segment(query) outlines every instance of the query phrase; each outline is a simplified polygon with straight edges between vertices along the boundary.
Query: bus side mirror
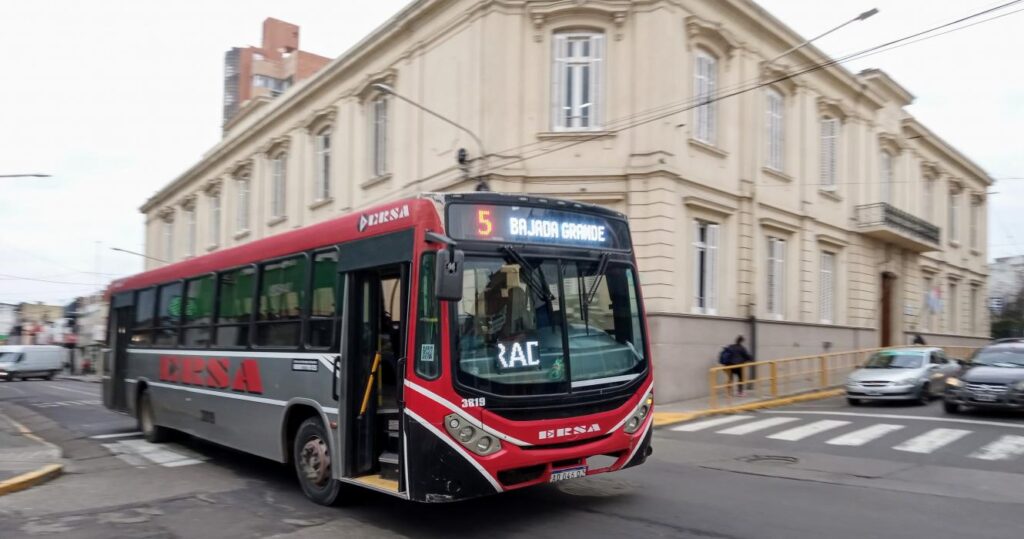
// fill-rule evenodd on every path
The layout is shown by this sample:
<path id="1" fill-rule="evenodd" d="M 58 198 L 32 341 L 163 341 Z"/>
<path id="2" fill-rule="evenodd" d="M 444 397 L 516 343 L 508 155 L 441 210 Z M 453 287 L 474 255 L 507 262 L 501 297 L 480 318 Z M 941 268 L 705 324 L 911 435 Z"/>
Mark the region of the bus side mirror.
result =
<path id="1" fill-rule="evenodd" d="M 463 274 L 464 252 L 456 249 L 442 249 L 437 252 L 437 268 L 435 278 L 435 295 L 439 300 L 450 301 L 461 301 L 463 292 Z"/>

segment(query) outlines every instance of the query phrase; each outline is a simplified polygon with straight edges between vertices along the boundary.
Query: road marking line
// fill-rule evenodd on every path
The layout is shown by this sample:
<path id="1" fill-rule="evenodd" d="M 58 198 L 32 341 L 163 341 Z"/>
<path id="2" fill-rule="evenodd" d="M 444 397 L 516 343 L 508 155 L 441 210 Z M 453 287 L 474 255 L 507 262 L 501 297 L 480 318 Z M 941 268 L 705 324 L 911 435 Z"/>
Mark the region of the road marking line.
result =
<path id="1" fill-rule="evenodd" d="M 753 416 L 745 415 L 732 415 L 685 424 L 671 428 L 672 431 L 687 432 L 693 432 L 716 426 L 722 425 L 751 418 Z"/>
<path id="2" fill-rule="evenodd" d="M 59 385 L 51 384 L 46 384 L 46 386 L 55 389 L 87 395 L 93 397 L 98 397 L 100 393 L 96 392 L 91 392 L 68 388 Z"/>
<path id="3" fill-rule="evenodd" d="M 808 411 L 774 410 L 766 410 L 761 413 L 768 414 L 809 415 L 828 415 L 854 417 L 893 419 L 904 419 L 926 421 L 955 423 L 1007 427 L 1011 428 L 1024 429 L 1024 424 L 981 420 L 977 420 L 953 418 L 927 417 L 908 415 L 885 414 L 846 412 Z"/>
<path id="4" fill-rule="evenodd" d="M 97 440 L 118 438 L 127 437 L 138 436 L 143 433 L 140 431 L 132 431 L 134 432 L 116 433 L 106 434 L 90 436 L 90 439 L 97 439 Z"/>
<path id="5" fill-rule="evenodd" d="M 1024 436 L 1006 435 L 983 447 L 968 456 L 971 458 L 993 461 L 1002 460 L 1011 460 L 1021 455 L 1024 455 Z"/>
<path id="6" fill-rule="evenodd" d="M 872 441 L 892 432 L 903 429 L 904 425 L 886 424 L 876 424 L 871 426 L 848 433 L 826 441 L 826 444 L 846 446 L 860 446 Z"/>
<path id="7" fill-rule="evenodd" d="M 892 448 L 896 450 L 915 453 L 925 454 L 930 453 L 971 433 L 973 431 L 958 429 L 937 428 L 916 437 L 910 439 Z"/>
<path id="8" fill-rule="evenodd" d="M 760 420 L 744 424 L 721 430 L 716 432 L 720 434 L 737 435 L 743 435 L 799 420 L 798 418 L 778 417 Z"/>
<path id="9" fill-rule="evenodd" d="M 793 428 L 769 436 L 767 438 L 790 441 L 796 441 L 836 428 L 847 425 L 851 422 L 836 420 L 821 420 L 808 424 Z"/>

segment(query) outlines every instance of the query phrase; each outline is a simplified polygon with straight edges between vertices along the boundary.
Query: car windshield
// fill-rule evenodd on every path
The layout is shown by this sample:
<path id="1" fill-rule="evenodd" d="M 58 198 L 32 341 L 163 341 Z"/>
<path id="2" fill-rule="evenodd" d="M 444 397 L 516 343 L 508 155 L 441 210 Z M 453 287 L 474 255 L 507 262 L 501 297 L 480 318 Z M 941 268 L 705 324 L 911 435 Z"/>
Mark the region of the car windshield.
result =
<path id="1" fill-rule="evenodd" d="M 1018 347 L 995 347 L 981 349 L 971 361 L 971 364 L 989 366 L 1000 367 L 1019 368 L 1024 367 L 1024 348 Z"/>
<path id="2" fill-rule="evenodd" d="M 876 354 L 869 360 L 865 366 L 867 368 L 877 368 L 881 369 L 888 368 L 896 369 L 900 368 L 905 369 L 922 367 L 924 357 L 920 352 L 910 353 L 893 353 L 885 352 Z"/>
<path id="3" fill-rule="evenodd" d="M 463 299 L 458 304 L 458 378 L 461 383 L 495 394 L 520 395 L 561 393 L 632 380 L 642 372 L 645 364 L 643 338 L 634 270 L 625 264 L 607 263 L 607 257 L 594 261 L 580 261 L 525 259 L 513 251 L 504 258 L 469 258 L 465 264 Z"/>

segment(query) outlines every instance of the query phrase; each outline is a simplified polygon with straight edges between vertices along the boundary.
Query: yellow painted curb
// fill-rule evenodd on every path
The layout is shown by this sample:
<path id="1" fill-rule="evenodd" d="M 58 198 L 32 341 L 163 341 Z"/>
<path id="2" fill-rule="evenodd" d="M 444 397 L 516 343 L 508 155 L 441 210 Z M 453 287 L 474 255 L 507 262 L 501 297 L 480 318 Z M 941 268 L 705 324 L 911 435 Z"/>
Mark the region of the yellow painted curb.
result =
<path id="1" fill-rule="evenodd" d="M 60 464 L 48 464 L 36 470 L 22 474 L 13 478 L 0 482 L 0 496 L 32 487 L 33 486 L 47 481 L 61 474 L 63 470 L 64 466 Z"/>
<path id="2" fill-rule="evenodd" d="M 654 427 L 661 427 L 683 422 L 710 415 L 727 414 L 758 409 L 778 407 L 803 402 L 834 397 L 844 394 L 844 389 L 832 389 L 767 400 L 711 409 L 688 412 L 654 412 Z"/>

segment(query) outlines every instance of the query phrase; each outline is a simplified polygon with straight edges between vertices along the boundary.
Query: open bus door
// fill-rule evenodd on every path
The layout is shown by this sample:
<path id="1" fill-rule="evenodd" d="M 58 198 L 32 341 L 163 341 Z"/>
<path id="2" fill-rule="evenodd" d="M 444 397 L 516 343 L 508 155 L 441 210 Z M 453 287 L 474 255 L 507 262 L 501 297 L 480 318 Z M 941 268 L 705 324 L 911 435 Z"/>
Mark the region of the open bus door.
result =
<path id="1" fill-rule="evenodd" d="M 132 303 L 132 293 L 118 295 L 112 298 L 108 320 L 108 347 L 103 376 L 103 398 L 104 404 L 107 408 L 118 411 L 128 411 L 126 374 L 127 370 L 127 348 L 130 337 L 129 328 L 133 318 L 134 310 Z"/>

